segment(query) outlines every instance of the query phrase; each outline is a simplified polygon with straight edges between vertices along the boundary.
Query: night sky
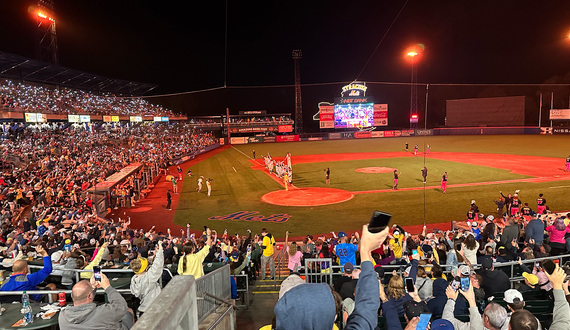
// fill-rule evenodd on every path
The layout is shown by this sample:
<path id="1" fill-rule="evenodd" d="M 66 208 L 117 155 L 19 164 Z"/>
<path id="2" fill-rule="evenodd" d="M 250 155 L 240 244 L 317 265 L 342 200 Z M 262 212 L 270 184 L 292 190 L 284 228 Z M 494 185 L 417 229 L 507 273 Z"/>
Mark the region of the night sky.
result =
<path id="1" fill-rule="evenodd" d="M 377 103 L 388 103 L 391 124 L 404 126 L 407 119 L 403 114 L 409 109 L 409 86 L 374 84 L 378 82 L 408 83 L 412 67 L 403 54 L 409 45 L 421 43 L 426 46 L 417 65 L 418 82 L 434 84 L 474 84 L 497 83 L 513 84 L 570 83 L 570 1 L 496 1 L 427 1 L 423 0 L 395 1 L 244 1 L 228 0 L 227 89 L 151 100 L 192 115 L 222 114 L 228 106 L 232 114 L 240 110 L 266 110 L 271 113 L 294 112 L 292 49 L 302 49 L 301 74 L 305 126 L 315 126 L 311 119 L 320 101 L 332 102 L 344 84 L 357 79 L 369 85 L 368 95 L 374 97 Z M 159 85 L 149 95 L 187 92 L 224 86 L 224 36 L 226 16 L 226 1 L 219 0 L 182 2 L 118 0 L 55 0 L 60 65 L 108 77 L 150 83 Z M 27 8 L 35 2 L 0 0 L 0 51 L 34 58 L 34 22 Z M 434 111 L 433 125 L 441 124 L 443 98 L 515 95 L 528 95 L 535 98 L 540 92 L 538 87 L 531 90 L 513 87 L 450 87 L 430 88 Z M 556 101 L 562 107 L 568 107 L 568 91 Z M 424 106 L 424 88 L 419 86 L 420 106 Z M 270 86 L 287 85 L 287 87 L 235 88 L 241 86 Z"/>

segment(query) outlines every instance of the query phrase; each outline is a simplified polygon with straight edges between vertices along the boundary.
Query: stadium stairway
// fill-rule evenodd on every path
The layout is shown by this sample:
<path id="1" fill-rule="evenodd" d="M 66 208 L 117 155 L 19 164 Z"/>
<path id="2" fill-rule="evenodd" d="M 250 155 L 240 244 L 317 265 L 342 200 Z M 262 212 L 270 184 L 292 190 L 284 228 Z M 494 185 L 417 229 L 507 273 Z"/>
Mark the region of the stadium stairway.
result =
<path id="1" fill-rule="evenodd" d="M 288 256 L 276 256 L 276 275 L 274 280 L 269 279 L 271 275 L 268 266 L 265 268 L 266 276 L 265 280 L 261 280 L 259 275 L 255 283 L 249 287 L 250 293 L 250 304 L 248 309 L 237 309 L 237 320 L 236 329 L 257 330 L 266 325 L 271 324 L 274 316 L 273 310 L 278 299 L 278 295 L 282 281 L 288 276 L 289 272 L 287 266 Z"/>

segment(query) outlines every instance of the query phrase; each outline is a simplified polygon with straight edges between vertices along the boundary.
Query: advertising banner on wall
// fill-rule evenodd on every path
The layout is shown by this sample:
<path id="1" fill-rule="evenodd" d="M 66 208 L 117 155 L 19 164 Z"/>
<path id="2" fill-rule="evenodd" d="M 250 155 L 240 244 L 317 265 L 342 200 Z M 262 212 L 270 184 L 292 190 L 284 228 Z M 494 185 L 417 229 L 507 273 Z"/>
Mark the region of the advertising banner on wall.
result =
<path id="1" fill-rule="evenodd" d="M 247 142 L 247 137 L 230 137 L 230 144 L 246 144 Z"/>
<path id="2" fill-rule="evenodd" d="M 321 129 L 328 128 L 334 128 L 334 105 L 323 105 L 319 104 L 319 113 L 320 127 Z"/>
<path id="3" fill-rule="evenodd" d="M 401 136 L 407 137 L 410 136 L 414 136 L 415 134 L 415 130 L 402 130 L 401 132 Z"/>
<path id="4" fill-rule="evenodd" d="M 570 120 L 570 109 L 551 109 L 550 112 L 550 120 Z"/>
<path id="5" fill-rule="evenodd" d="M 279 142 L 290 142 L 299 141 L 299 135 L 280 135 L 276 137 L 276 141 Z"/>
<path id="6" fill-rule="evenodd" d="M 278 125 L 278 132 L 281 133 L 288 133 L 293 132 L 293 126 L 291 125 Z"/>
<path id="7" fill-rule="evenodd" d="M 264 144 L 265 143 L 270 142 L 276 142 L 276 137 L 274 136 L 267 136 L 263 137 L 263 139 Z"/>
<path id="8" fill-rule="evenodd" d="M 374 138 L 384 137 L 384 131 L 372 131 L 371 133 L 371 137 Z"/>
<path id="9" fill-rule="evenodd" d="M 328 139 L 341 139 L 341 134 L 340 132 L 338 133 L 329 133 L 328 135 Z"/>
<path id="10" fill-rule="evenodd" d="M 80 122 L 80 116 L 78 115 L 68 115 L 68 122 L 76 123 Z"/>
<path id="11" fill-rule="evenodd" d="M 388 105 L 386 104 L 374 104 L 373 108 L 374 110 L 374 117 L 373 122 L 374 120 L 374 126 L 387 126 L 388 124 Z"/>
<path id="12" fill-rule="evenodd" d="M 566 135 L 570 134 L 570 128 L 552 128 L 552 134 L 562 134 Z"/>
<path id="13" fill-rule="evenodd" d="M 342 138 L 354 138 L 354 132 L 342 132 L 341 134 Z"/>
<path id="14" fill-rule="evenodd" d="M 354 133 L 354 137 L 358 139 L 363 138 L 370 138 L 371 136 L 371 132 L 369 131 L 358 131 Z"/>
<path id="15" fill-rule="evenodd" d="M 263 136 L 252 136 L 254 137 L 249 137 L 248 139 L 248 143 L 262 143 L 263 141 Z"/>
<path id="16" fill-rule="evenodd" d="M 415 129 L 415 134 L 418 136 L 432 136 L 433 134 L 433 129 L 417 129 L 416 131 Z"/>

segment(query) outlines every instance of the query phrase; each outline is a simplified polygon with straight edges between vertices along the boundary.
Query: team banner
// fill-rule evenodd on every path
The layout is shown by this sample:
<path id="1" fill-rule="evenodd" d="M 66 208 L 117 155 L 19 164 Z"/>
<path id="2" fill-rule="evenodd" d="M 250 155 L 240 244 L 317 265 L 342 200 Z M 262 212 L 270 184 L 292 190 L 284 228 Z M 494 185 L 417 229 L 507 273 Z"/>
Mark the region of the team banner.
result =
<path id="1" fill-rule="evenodd" d="M 320 127 L 321 129 L 326 128 L 334 128 L 334 106 L 332 105 L 319 105 L 319 113 Z"/>
<path id="2" fill-rule="evenodd" d="M 387 126 L 388 124 L 388 105 L 386 104 L 374 104 L 373 109 L 374 109 L 373 118 L 374 126 Z"/>
<path id="3" fill-rule="evenodd" d="M 550 120 L 570 120 L 570 109 L 551 109 L 550 112 Z"/>

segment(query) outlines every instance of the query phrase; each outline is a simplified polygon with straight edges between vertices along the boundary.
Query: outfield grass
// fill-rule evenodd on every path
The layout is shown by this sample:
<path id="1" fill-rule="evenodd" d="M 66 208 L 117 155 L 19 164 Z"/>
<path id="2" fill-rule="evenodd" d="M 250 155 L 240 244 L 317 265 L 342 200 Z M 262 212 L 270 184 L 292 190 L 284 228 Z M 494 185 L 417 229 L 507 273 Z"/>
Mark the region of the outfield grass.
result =
<path id="1" fill-rule="evenodd" d="M 337 187 L 350 191 L 389 189 L 393 187 L 393 173 L 365 173 L 355 172 L 356 169 L 366 167 L 386 167 L 398 169 L 401 174 L 398 188 L 423 187 L 423 179 L 421 175 L 421 169 L 424 165 L 424 157 L 414 157 L 412 158 L 394 158 L 342 161 L 330 163 L 305 163 L 294 166 L 294 185 L 298 187 L 325 187 L 323 167 L 329 167 L 331 172 L 331 182 Z M 515 174 L 507 170 L 448 161 L 426 158 L 425 165 L 428 169 L 428 174 L 426 185 L 440 185 L 441 176 L 444 171 L 448 172 L 449 184 L 453 184 L 522 179 L 530 176 Z"/>
<path id="2" fill-rule="evenodd" d="M 489 214 L 496 211 L 493 201 L 498 198 L 498 191 L 511 192 L 521 188 L 521 198 L 535 208 L 534 201 L 538 193 L 544 193 L 550 207 L 555 210 L 569 210 L 570 180 L 538 183 L 508 183 L 448 188 L 448 194 L 442 194 L 439 185 L 441 173 L 446 170 L 450 173 L 449 184 L 521 179 L 525 176 L 494 168 L 426 158 L 426 165 L 429 170 L 427 186 L 437 186 L 433 189 L 357 194 L 352 200 L 342 203 L 324 206 L 304 207 L 286 207 L 267 204 L 260 201 L 263 194 L 283 188 L 260 170 L 253 170 L 250 162 L 251 150 L 255 149 L 258 157 L 267 153 L 280 158 L 290 151 L 294 159 L 296 155 L 308 155 L 386 151 L 403 151 L 405 142 L 409 143 L 410 149 L 417 143 L 422 151 L 424 142 L 431 145 L 432 151 L 497 153 L 557 157 L 562 161 L 570 152 L 570 138 L 562 136 L 473 136 L 443 137 L 431 137 L 397 138 L 238 145 L 192 167 L 194 178 L 184 181 L 179 203 L 175 215 L 175 222 L 181 225 L 191 221 L 193 226 L 208 225 L 220 231 L 227 227 L 230 233 L 241 232 L 248 228 L 258 232 L 264 226 L 280 238 L 287 229 L 297 236 L 343 230 L 358 230 L 369 218 L 374 209 L 386 211 L 393 214 L 395 222 L 404 225 L 435 223 L 464 219 L 471 200 L 475 199 L 482 212 Z M 323 167 L 331 167 L 331 187 L 353 191 L 365 191 L 391 188 L 393 177 L 391 173 L 377 174 L 358 173 L 353 170 L 360 167 L 379 166 L 398 168 L 402 173 L 399 187 L 423 187 L 420 170 L 424 163 L 423 157 L 344 161 L 321 163 L 309 163 L 294 165 L 294 184 L 300 187 L 324 187 Z M 276 214 L 286 214 L 290 216 L 287 222 L 281 223 L 250 221 L 214 221 L 207 218 L 233 213 L 239 211 L 253 211 L 265 216 Z M 204 191 L 196 194 L 196 180 L 199 175 L 214 178 L 212 197 L 207 197 Z"/>

